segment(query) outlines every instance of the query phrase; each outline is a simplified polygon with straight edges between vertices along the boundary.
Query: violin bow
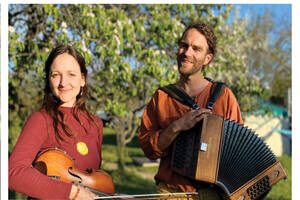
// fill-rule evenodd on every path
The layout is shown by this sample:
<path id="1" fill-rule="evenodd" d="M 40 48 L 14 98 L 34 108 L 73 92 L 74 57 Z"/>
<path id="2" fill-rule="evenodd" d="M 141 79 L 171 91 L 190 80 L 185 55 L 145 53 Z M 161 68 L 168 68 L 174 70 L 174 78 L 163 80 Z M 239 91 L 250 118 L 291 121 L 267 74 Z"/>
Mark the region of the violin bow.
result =
<path id="1" fill-rule="evenodd" d="M 125 198 L 129 198 L 146 199 L 163 199 L 174 198 L 175 195 L 177 199 L 178 198 L 185 198 L 189 199 L 189 197 L 193 195 L 197 195 L 199 193 L 195 192 L 184 192 L 182 193 L 170 193 L 152 194 L 146 194 L 130 195 L 126 195 L 110 196 L 96 197 L 93 199 L 113 199 L 120 198 L 120 199 Z"/>

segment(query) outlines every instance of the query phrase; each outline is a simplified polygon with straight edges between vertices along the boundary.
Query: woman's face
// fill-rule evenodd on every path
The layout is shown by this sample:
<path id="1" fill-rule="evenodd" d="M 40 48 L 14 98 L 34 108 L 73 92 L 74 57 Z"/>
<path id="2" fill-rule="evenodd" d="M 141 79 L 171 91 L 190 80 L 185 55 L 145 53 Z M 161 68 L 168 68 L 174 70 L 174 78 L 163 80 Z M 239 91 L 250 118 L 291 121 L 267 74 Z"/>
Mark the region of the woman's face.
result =
<path id="1" fill-rule="evenodd" d="M 67 53 L 64 53 L 57 56 L 54 60 L 50 68 L 50 78 L 49 76 L 50 86 L 53 94 L 61 101 L 61 105 L 65 107 L 71 107 L 75 105 L 77 95 L 79 94 L 80 90 L 85 84 L 85 80 L 84 76 L 81 72 L 79 63 L 77 61 L 74 57 Z"/>

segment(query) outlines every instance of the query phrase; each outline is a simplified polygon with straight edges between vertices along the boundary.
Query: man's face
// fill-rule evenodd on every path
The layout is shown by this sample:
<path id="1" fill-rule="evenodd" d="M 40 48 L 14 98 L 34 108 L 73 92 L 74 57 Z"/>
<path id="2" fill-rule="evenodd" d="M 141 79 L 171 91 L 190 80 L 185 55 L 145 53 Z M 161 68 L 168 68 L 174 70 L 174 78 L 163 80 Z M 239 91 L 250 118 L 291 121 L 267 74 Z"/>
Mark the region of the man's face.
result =
<path id="1" fill-rule="evenodd" d="M 188 30 L 182 40 L 180 41 L 179 46 L 177 57 L 178 66 L 180 74 L 189 76 L 202 71 L 202 69 L 203 65 L 207 65 L 209 62 L 213 57 L 212 53 L 208 53 L 208 49 L 209 49 L 205 36 L 200 33 L 197 29 L 193 28 Z"/>

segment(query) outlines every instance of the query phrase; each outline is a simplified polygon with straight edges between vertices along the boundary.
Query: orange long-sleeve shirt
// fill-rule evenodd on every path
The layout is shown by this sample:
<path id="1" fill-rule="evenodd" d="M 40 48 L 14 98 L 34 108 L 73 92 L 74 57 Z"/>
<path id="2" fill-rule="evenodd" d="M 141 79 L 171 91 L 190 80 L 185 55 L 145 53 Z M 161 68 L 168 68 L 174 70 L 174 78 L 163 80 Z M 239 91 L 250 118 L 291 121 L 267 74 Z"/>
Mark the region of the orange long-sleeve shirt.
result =
<path id="1" fill-rule="evenodd" d="M 179 102 L 161 90 L 157 90 L 146 107 L 143 115 L 139 135 L 139 142 L 146 156 L 150 159 L 154 159 L 161 158 L 159 169 L 155 177 L 156 182 L 162 182 L 171 188 L 179 188 L 184 192 L 191 192 L 196 190 L 196 189 L 189 180 L 175 173 L 171 169 L 171 148 L 167 148 L 166 150 L 162 151 L 157 147 L 159 135 L 164 129 L 168 127 L 171 122 L 180 118 L 187 112 L 191 110 L 191 108 Z M 243 124 L 243 122 L 238 103 L 234 95 L 229 88 L 226 87 L 224 91 L 215 102 L 212 110 L 213 114 L 229 118 Z M 212 84 L 210 81 L 207 86 L 194 98 L 200 108 L 206 108 L 209 100 L 209 95 Z"/>

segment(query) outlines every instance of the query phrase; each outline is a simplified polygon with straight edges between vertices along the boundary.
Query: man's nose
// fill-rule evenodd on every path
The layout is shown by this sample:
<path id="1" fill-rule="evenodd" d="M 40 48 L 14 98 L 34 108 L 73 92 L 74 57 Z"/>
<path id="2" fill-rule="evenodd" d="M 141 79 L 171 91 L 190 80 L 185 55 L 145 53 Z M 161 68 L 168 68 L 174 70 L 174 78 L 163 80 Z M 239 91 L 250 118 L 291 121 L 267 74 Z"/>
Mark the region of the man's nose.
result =
<path id="1" fill-rule="evenodd" d="M 192 47 L 189 46 L 184 49 L 184 54 L 187 56 L 191 56 L 193 51 Z"/>

